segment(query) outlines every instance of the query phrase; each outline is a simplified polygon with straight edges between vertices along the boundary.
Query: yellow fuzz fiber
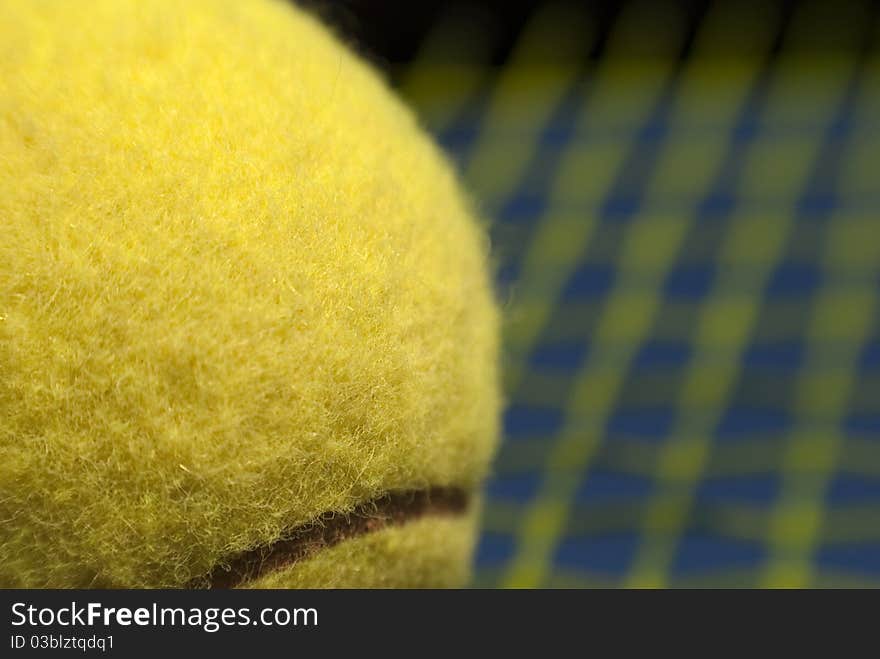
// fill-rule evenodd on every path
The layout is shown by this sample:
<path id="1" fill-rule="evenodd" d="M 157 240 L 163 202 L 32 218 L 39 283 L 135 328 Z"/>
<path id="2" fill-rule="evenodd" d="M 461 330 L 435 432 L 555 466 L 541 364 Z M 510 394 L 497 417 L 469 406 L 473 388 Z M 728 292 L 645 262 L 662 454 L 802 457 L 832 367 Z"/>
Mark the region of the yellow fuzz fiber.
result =
<path id="1" fill-rule="evenodd" d="M 0 0 L 0 587 L 176 587 L 200 578 L 237 553 L 270 544 L 289 530 L 328 511 L 347 511 L 388 491 L 453 486 L 475 491 L 485 474 L 498 435 L 497 318 L 487 271 L 487 239 L 471 214 L 449 165 L 379 78 L 304 12 L 277 0 Z M 265 585 L 450 585 L 466 576 L 475 517 L 423 519 L 346 541 L 268 579 Z"/>

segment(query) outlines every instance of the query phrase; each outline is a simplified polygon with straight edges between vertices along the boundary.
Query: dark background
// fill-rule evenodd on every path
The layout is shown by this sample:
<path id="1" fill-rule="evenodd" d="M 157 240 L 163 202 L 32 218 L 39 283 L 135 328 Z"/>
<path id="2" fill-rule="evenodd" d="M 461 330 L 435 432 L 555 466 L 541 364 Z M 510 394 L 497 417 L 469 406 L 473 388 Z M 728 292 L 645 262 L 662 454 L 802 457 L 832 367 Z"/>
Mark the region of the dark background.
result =
<path id="1" fill-rule="evenodd" d="M 524 1 L 483 0 L 457 1 L 427 0 L 415 2 L 400 0 L 302 0 L 296 3 L 307 8 L 331 26 L 353 47 L 381 68 L 395 74 L 414 60 L 423 41 L 437 23 L 451 13 L 465 14 L 471 19 L 471 29 L 485 41 L 491 54 L 489 60 L 493 65 L 502 66 L 525 26 L 539 8 L 549 4 L 578 6 L 584 8 L 594 19 L 600 34 L 595 46 L 590 50 L 589 58 L 595 60 L 601 57 L 606 36 L 627 2 L 603 0 L 583 1 L 563 0 L 551 3 L 542 0 Z M 697 27 L 712 5 L 712 0 L 653 0 L 660 14 L 669 7 L 678 8 L 687 18 L 688 27 L 681 47 L 681 58 L 687 57 Z M 781 18 L 773 51 L 778 51 L 786 24 L 799 5 L 807 4 L 802 0 L 767 0 L 758 4 L 779 6 Z M 833 9 L 855 3 L 851 0 L 823 0 L 823 4 Z M 823 34 L 817 31 L 815 38 L 817 47 L 821 47 Z M 870 0 L 868 3 L 876 14 L 878 3 Z M 656 26 L 657 31 L 665 30 L 660 21 Z"/>

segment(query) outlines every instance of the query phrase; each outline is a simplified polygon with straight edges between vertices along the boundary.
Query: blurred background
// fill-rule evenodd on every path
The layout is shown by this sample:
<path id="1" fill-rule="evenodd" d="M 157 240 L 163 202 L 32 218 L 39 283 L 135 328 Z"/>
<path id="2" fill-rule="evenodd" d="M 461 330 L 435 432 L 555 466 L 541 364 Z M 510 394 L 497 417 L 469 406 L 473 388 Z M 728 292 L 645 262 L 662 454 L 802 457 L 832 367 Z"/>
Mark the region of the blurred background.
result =
<path id="1" fill-rule="evenodd" d="M 442 2 L 353 0 L 305 3 L 383 70 L 456 162 L 492 229 L 499 294 L 506 310 L 504 440 L 487 492 L 484 532 L 478 550 L 477 587 L 681 586 L 880 586 L 880 13 L 877 2 L 824 1 Z"/>

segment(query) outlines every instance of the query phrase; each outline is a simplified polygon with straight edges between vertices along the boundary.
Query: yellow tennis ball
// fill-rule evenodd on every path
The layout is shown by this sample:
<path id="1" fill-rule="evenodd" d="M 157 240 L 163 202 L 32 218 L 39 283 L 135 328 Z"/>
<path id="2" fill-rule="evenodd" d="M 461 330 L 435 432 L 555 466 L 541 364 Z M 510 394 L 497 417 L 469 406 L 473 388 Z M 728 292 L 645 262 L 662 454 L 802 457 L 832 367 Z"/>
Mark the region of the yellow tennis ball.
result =
<path id="1" fill-rule="evenodd" d="M 351 586 L 446 586 L 467 579 L 481 484 L 496 443 L 499 400 L 497 366 L 498 321 L 487 269 L 487 241 L 444 158 L 378 76 L 300 9 L 273 0 L 95 0 L 88 2 L 0 0 L 0 587 Z"/>

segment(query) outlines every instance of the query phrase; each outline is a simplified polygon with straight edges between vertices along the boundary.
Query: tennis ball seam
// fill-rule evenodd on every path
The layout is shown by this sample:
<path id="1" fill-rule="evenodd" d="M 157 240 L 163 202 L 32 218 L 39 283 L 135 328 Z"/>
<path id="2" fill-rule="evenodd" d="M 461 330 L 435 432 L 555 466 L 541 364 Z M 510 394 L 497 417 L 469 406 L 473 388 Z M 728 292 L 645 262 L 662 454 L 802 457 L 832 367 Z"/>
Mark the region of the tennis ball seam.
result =
<path id="1" fill-rule="evenodd" d="M 465 516 L 470 509 L 471 497 L 465 489 L 454 487 L 433 487 L 422 490 L 392 491 L 363 503 L 348 512 L 329 511 L 320 515 L 313 520 L 290 529 L 273 542 L 252 548 L 221 561 L 210 573 L 192 580 L 186 588 L 230 589 L 239 587 L 274 572 L 291 566 L 339 543 L 393 526 L 401 526 L 426 516 Z"/>

